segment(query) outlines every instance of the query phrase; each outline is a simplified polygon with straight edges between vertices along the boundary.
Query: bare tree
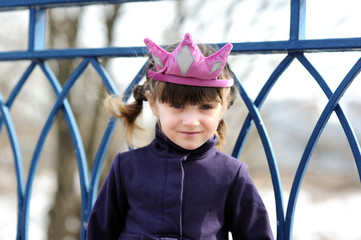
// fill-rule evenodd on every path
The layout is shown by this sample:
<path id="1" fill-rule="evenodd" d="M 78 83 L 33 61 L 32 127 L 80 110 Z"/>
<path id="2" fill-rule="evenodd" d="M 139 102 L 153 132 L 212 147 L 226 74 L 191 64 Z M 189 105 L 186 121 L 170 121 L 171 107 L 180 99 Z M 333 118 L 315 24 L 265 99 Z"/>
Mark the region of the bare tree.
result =
<path id="1" fill-rule="evenodd" d="M 48 227 L 48 239 L 56 240 L 71 239 L 79 239 L 80 235 L 80 227 L 81 205 L 79 192 L 75 183 L 78 182 L 77 167 L 74 151 L 67 124 L 62 114 L 59 113 L 56 124 L 58 140 L 58 152 L 55 167 L 57 178 L 57 188 L 54 200 L 53 206 L 49 213 L 50 219 L 50 223 Z M 99 120 L 101 109 L 96 103 L 90 106 L 85 106 L 75 101 L 80 99 L 86 99 L 87 90 L 76 92 L 76 100 L 71 95 L 67 97 L 73 110 L 74 115 L 78 122 L 82 135 L 86 135 L 84 142 L 88 162 L 90 165 L 95 154 Z M 63 9 L 50 10 L 49 18 L 50 28 L 50 47 L 56 48 L 57 47 L 67 48 L 76 47 L 76 41 L 78 30 L 79 18 L 83 10 L 80 8 L 77 10 L 72 9 L 70 13 Z M 61 85 L 65 83 L 74 69 L 74 65 L 78 60 L 61 60 L 51 64 L 57 65 L 53 68 L 57 69 L 56 75 Z M 113 27 L 121 5 L 112 5 L 113 11 L 107 10 L 106 26 L 108 30 L 108 43 L 112 42 L 113 34 Z M 95 88 L 98 89 L 97 100 L 104 98 L 105 89 L 97 82 Z M 105 59 L 102 64 L 106 66 L 107 62 Z M 83 86 L 87 86 L 90 79 L 86 79 L 87 83 Z M 104 173 L 110 164 L 106 164 Z M 84 106 L 87 110 L 84 113 Z M 60 15 L 58 11 L 63 11 Z M 73 11 L 77 11 L 76 15 Z M 112 161 L 104 161 L 108 163 Z M 80 115 L 86 115 L 86 117 Z"/>
<path id="2" fill-rule="evenodd" d="M 56 122 L 58 141 L 58 150 L 57 159 L 55 164 L 55 168 L 57 176 L 57 190 L 55 196 L 53 208 L 50 211 L 50 223 L 48 229 L 48 239 L 60 240 L 61 239 L 69 238 L 69 236 L 74 236 L 74 238 L 79 238 L 79 231 L 75 231 L 66 227 L 66 222 L 72 219 L 77 220 L 77 218 L 80 207 L 80 201 L 78 197 L 75 193 L 74 184 L 74 175 L 76 167 L 76 163 L 73 152 L 74 152 L 68 128 L 65 120 L 60 112 Z M 61 18 L 56 18 L 56 15 L 51 9 L 49 14 L 50 32 L 50 47 L 57 47 L 60 38 L 62 47 L 75 47 L 75 42 L 77 31 L 78 17 L 73 17 L 64 10 L 64 13 Z M 56 62 L 58 70 L 56 74 L 61 85 L 63 86 L 72 71 L 72 60 L 65 60 Z"/>

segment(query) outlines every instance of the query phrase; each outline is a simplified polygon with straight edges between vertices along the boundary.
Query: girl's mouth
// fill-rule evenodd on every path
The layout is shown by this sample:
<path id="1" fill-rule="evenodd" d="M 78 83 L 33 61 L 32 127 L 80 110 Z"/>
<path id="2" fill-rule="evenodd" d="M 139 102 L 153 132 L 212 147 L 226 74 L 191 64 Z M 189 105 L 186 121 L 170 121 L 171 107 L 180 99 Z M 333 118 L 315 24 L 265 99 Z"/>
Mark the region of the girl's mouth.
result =
<path id="1" fill-rule="evenodd" d="M 190 136 L 195 135 L 201 133 L 197 131 L 181 131 L 182 134 L 189 135 Z"/>

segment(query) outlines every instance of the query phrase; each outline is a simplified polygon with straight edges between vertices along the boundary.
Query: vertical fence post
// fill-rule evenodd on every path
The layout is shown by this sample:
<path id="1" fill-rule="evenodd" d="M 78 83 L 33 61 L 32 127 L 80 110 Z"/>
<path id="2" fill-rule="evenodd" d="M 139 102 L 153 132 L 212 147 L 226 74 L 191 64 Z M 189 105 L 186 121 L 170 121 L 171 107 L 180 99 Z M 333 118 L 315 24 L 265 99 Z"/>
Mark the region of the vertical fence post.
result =
<path id="1" fill-rule="evenodd" d="M 46 18 L 46 13 L 45 9 L 40 9 L 35 7 L 29 8 L 29 18 L 28 47 L 28 51 L 31 52 L 37 50 L 43 50 L 45 47 L 45 40 Z M 27 240 L 28 236 L 29 212 L 26 204 L 29 200 L 26 195 L 18 196 L 20 202 L 19 209 L 20 213 L 18 215 L 18 219 L 17 240 Z"/>
<path id="2" fill-rule="evenodd" d="M 29 29 L 28 50 L 30 51 L 39 50 L 43 50 L 45 47 L 45 42 L 46 20 L 46 10 L 35 7 L 31 7 L 33 8 L 30 8 L 29 25 Z"/>
<path id="3" fill-rule="evenodd" d="M 306 0 L 291 0 L 291 4 L 290 9 L 291 12 L 290 17 L 290 42 L 295 41 L 303 40 L 305 39 L 306 17 Z M 293 217 L 288 222 L 287 219 L 287 215 L 286 213 L 286 218 L 284 222 L 283 223 L 283 234 L 282 239 L 287 240 L 293 239 L 292 238 L 292 231 Z M 287 211 L 289 211 L 289 204 L 287 207 Z M 282 236 L 278 235 L 277 235 L 278 238 Z"/>
<path id="4" fill-rule="evenodd" d="M 296 40 L 305 39 L 306 16 L 306 0 L 291 0 L 291 5 L 290 34 L 290 40 Z"/>

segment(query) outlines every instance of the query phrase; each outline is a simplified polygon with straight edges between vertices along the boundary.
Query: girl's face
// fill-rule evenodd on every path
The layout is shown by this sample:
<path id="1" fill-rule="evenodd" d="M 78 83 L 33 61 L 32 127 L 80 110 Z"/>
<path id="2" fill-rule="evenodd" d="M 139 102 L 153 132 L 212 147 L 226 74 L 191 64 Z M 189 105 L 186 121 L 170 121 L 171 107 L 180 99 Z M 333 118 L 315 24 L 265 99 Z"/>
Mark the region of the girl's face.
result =
<path id="1" fill-rule="evenodd" d="M 162 103 L 158 101 L 153 101 L 148 94 L 148 99 L 151 108 L 155 116 L 159 119 L 162 131 L 172 142 L 185 149 L 190 150 L 194 150 L 202 145 L 214 135 L 221 120 L 226 110 L 226 106 L 222 105 L 221 103 L 216 101 L 206 102 L 196 105 L 182 105 L 178 104 Z"/>

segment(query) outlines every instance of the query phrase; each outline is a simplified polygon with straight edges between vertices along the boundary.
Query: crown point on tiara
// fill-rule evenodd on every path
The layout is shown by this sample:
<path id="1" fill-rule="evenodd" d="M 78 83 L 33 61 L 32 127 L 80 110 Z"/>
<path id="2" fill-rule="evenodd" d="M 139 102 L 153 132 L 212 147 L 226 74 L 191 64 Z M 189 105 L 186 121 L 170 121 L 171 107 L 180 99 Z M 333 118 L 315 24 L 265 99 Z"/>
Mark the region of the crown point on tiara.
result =
<path id="1" fill-rule="evenodd" d="M 183 76 L 187 73 L 190 67 L 194 61 L 195 60 L 190 50 L 187 45 L 183 47 L 177 55 L 176 57 L 177 63 Z"/>
<path id="2" fill-rule="evenodd" d="M 217 87 L 227 87 L 233 85 L 233 78 L 225 79 L 218 79 L 218 78 L 226 64 L 227 59 L 233 47 L 231 43 L 226 44 L 217 52 L 208 57 L 205 57 L 192 38 L 190 34 L 187 33 L 174 51 L 170 53 L 157 45 L 148 38 L 144 40 L 145 43 L 155 63 L 157 71 L 149 70 L 147 75 L 151 78 L 156 80 L 186 85 Z"/>

